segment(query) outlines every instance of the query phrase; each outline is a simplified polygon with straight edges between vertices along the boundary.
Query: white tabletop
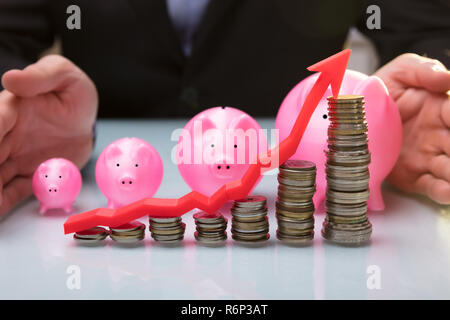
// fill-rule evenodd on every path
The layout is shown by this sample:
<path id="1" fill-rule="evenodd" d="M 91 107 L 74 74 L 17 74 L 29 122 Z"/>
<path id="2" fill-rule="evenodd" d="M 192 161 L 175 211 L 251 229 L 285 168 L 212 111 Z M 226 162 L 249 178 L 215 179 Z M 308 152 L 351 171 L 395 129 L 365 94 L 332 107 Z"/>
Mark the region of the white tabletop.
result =
<path id="1" fill-rule="evenodd" d="M 274 204 L 277 184 L 275 174 L 264 177 L 254 192 L 268 197 L 271 239 L 263 246 L 252 248 L 241 246 L 229 239 L 224 247 L 212 248 L 198 245 L 193 237 L 194 223 L 190 212 L 183 219 L 187 225 L 185 240 L 180 246 L 168 247 L 154 242 L 148 234 L 142 244 L 134 247 L 119 246 L 109 238 L 102 247 L 83 247 L 76 244 L 71 235 L 63 235 L 63 224 L 68 216 L 57 210 L 42 216 L 38 214 L 38 202 L 33 198 L 24 202 L 0 223 L 0 299 L 7 299 L 217 299 L 359 299 L 450 298 L 450 208 L 436 205 L 427 200 L 404 195 L 388 187 L 383 191 L 387 207 L 386 212 L 369 214 L 373 227 L 372 241 L 369 245 L 357 248 L 341 247 L 324 242 L 319 234 L 324 214 L 316 213 L 316 235 L 312 246 L 292 247 L 281 244 L 275 237 Z M 126 136 L 133 136 L 145 139 L 155 146 L 163 158 L 165 169 L 163 182 L 156 197 L 179 197 L 190 191 L 170 159 L 172 149 L 176 142 L 170 140 L 172 130 L 183 127 L 186 121 L 100 121 L 98 125 L 98 137 L 93 159 L 84 172 L 84 185 L 76 204 L 76 213 L 106 205 L 106 200 L 96 186 L 94 175 L 95 160 L 101 150 L 113 140 Z M 259 119 L 263 128 L 273 128 L 273 120 Z"/>

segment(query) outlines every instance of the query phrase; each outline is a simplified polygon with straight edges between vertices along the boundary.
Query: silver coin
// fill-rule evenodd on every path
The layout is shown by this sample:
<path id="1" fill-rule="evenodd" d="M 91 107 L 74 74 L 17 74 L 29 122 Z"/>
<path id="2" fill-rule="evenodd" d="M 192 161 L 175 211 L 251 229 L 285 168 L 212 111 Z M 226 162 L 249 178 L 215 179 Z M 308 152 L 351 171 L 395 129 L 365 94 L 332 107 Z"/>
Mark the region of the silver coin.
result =
<path id="1" fill-rule="evenodd" d="M 89 245 L 96 245 L 102 243 L 103 241 L 107 236 L 107 235 L 101 237 L 95 238 L 81 238 L 77 237 L 74 233 L 73 239 L 77 242 L 84 245 L 84 244 Z"/>
<path id="2" fill-rule="evenodd" d="M 183 240 L 184 236 L 184 233 L 180 233 L 182 234 L 169 235 L 165 235 L 151 234 L 152 238 L 156 241 L 166 242 L 173 241 L 179 241 Z"/>
<path id="3" fill-rule="evenodd" d="M 278 224 L 279 228 L 280 226 L 287 229 L 297 229 L 302 230 L 312 228 L 314 227 L 314 219 L 309 219 L 309 221 L 305 222 L 299 222 L 301 221 L 293 222 L 288 222 L 281 220 L 283 219 L 278 219 Z"/>
<path id="4" fill-rule="evenodd" d="M 204 223 L 196 222 L 196 226 L 200 228 L 207 229 L 214 229 L 227 227 L 227 220 L 223 220 L 222 222 L 218 223 Z"/>
<path id="5" fill-rule="evenodd" d="M 180 217 L 170 217 L 166 218 L 154 217 L 150 217 L 150 222 L 163 223 L 169 223 L 180 222 L 182 218 Z"/>
<path id="6" fill-rule="evenodd" d="M 208 213 L 204 211 L 202 211 L 194 214 L 193 217 L 195 220 L 197 222 L 206 224 L 210 224 L 219 223 L 225 220 L 225 218 L 219 213 L 218 212 L 214 213 Z"/>
<path id="7" fill-rule="evenodd" d="M 100 239 L 101 240 L 105 239 L 108 235 L 109 233 L 105 228 L 101 227 L 95 227 L 90 229 L 79 231 L 74 234 L 74 239 L 80 240 L 84 239 L 89 240 L 96 240 Z"/>
<path id="8" fill-rule="evenodd" d="M 277 179 L 279 183 L 285 186 L 302 187 L 311 187 L 315 185 L 315 179 L 313 180 L 303 180 L 291 179 L 285 178 L 278 176 Z"/>
<path id="9" fill-rule="evenodd" d="M 248 238 L 242 237 L 239 235 L 232 234 L 232 239 L 238 242 L 246 244 L 249 243 L 253 243 L 264 242 L 270 239 L 270 235 L 269 232 L 258 237 L 252 238 Z"/>
<path id="10" fill-rule="evenodd" d="M 165 228 L 161 228 L 155 229 L 150 226 L 150 230 L 152 234 L 163 235 L 173 235 L 180 234 L 184 233 L 186 225 L 183 222 L 179 227 Z"/>
<path id="11" fill-rule="evenodd" d="M 134 236 L 120 236 L 112 234 L 109 236 L 115 241 L 121 243 L 135 243 L 144 239 L 145 237 L 144 233 L 142 233 L 142 234 Z"/>
<path id="12" fill-rule="evenodd" d="M 110 230 L 113 232 L 119 232 L 117 233 L 126 232 L 135 231 L 139 229 L 145 228 L 145 226 L 144 224 L 137 221 L 133 221 L 119 226 L 114 227 L 110 227 Z"/>
<path id="13" fill-rule="evenodd" d="M 150 223 L 151 227 L 155 229 L 166 228 L 178 227 L 180 225 L 181 221 L 180 219 L 179 221 L 168 223 L 159 223 L 152 221 Z"/>
<path id="14" fill-rule="evenodd" d="M 306 235 L 298 236 L 287 235 L 282 233 L 277 230 L 276 235 L 277 233 L 277 238 L 281 241 L 288 243 L 296 244 L 297 243 L 307 243 L 313 240 L 314 238 L 314 231 L 311 231 L 311 233 Z"/>
<path id="15" fill-rule="evenodd" d="M 241 199 L 235 200 L 234 204 L 237 206 L 250 207 L 256 206 L 258 207 L 262 205 L 260 204 L 266 204 L 266 197 L 257 195 L 251 195 Z"/>
<path id="16" fill-rule="evenodd" d="M 305 160 L 286 160 L 280 167 L 280 169 L 287 169 L 306 170 L 316 170 L 316 166 L 313 162 Z"/>
<path id="17" fill-rule="evenodd" d="M 266 215 L 262 220 L 256 221 L 248 221 L 244 222 L 233 219 L 232 222 L 232 226 L 236 226 L 239 227 L 252 229 L 253 228 L 257 228 L 262 226 L 266 226 L 268 223 L 268 218 Z"/>
<path id="18" fill-rule="evenodd" d="M 195 239 L 200 242 L 203 243 L 207 243 L 214 244 L 226 241 L 227 239 L 227 234 L 226 232 L 216 237 L 206 237 L 200 233 L 199 232 L 195 232 L 194 235 Z"/>

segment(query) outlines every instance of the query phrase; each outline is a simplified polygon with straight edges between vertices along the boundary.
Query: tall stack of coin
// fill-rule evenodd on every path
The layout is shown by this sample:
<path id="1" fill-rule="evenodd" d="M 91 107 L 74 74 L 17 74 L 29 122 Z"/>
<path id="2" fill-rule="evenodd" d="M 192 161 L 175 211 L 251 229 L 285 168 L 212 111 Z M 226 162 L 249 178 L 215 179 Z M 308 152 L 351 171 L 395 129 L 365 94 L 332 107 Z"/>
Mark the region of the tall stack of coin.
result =
<path id="1" fill-rule="evenodd" d="M 276 214 L 278 223 L 277 238 L 282 241 L 288 243 L 306 243 L 310 241 L 314 238 L 314 205 L 312 198 L 315 192 L 316 167 L 313 162 L 302 160 L 288 160 L 279 167 L 280 171 L 278 177 L 279 186 L 278 189 L 278 196 L 276 204 Z"/>
<path id="2" fill-rule="evenodd" d="M 121 243 L 135 243 L 140 241 L 144 239 L 145 235 L 145 224 L 141 223 L 137 221 L 135 221 L 116 227 L 111 227 L 110 230 L 111 231 L 110 236 L 114 241 Z"/>
<path id="3" fill-rule="evenodd" d="M 347 95 L 336 98 L 328 97 L 328 111 L 330 123 L 328 130 L 328 144 L 326 170 L 327 183 L 326 202 L 326 209 L 327 215 L 323 224 L 322 234 L 324 238 L 336 243 L 357 245 L 369 241 L 372 231 L 372 227 L 367 217 L 367 202 L 369 195 L 369 173 L 368 166 L 370 162 L 370 153 L 368 149 L 367 124 L 365 119 L 364 96 Z"/>
<path id="4" fill-rule="evenodd" d="M 237 241 L 246 243 L 253 242 L 259 242 L 268 240 L 270 236 L 269 233 L 269 224 L 267 214 L 267 202 L 265 196 L 249 196 L 244 199 L 236 200 L 231 210 L 232 217 L 232 229 L 231 227 L 232 238 Z"/>
<path id="5" fill-rule="evenodd" d="M 214 245 L 223 243 L 227 238 L 226 227 L 227 229 L 227 220 L 219 213 L 215 213 L 211 214 L 203 211 L 193 214 L 196 225 L 196 231 L 194 235 L 196 240 L 203 244 L 210 245 Z"/>
<path id="6" fill-rule="evenodd" d="M 185 229 L 186 225 L 182 221 L 181 217 L 163 218 L 149 217 L 150 224 L 149 229 L 151 233 L 152 238 L 156 241 L 167 243 L 170 243 L 182 241 L 184 238 Z"/>
<path id="7" fill-rule="evenodd" d="M 88 244 L 88 245 L 101 243 L 109 234 L 109 231 L 102 227 L 95 227 L 90 229 L 81 231 L 75 233 L 73 237 L 76 241 L 82 244 Z"/>

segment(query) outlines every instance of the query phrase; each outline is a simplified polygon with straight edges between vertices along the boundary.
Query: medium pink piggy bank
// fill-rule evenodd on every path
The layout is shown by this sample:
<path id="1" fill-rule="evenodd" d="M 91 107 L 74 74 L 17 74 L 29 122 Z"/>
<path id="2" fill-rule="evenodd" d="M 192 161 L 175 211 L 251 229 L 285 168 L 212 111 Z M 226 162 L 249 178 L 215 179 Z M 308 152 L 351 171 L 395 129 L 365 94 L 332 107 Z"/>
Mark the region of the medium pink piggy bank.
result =
<path id="1" fill-rule="evenodd" d="M 63 158 L 52 158 L 40 164 L 34 173 L 32 180 L 32 185 L 33 191 L 36 197 L 40 202 L 40 207 L 39 211 L 41 214 L 50 209 L 61 208 L 69 214 L 72 210 L 72 205 L 81 190 L 82 180 L 79 169 L 70 161 Z"/>
<path id="2" fill-rule="evenodd" d="M 108 201 L 108 208 L 116 209 L 146 197 L 151 197 L 155 194 L 161 183 L 163 175 L 163 166 L 161 158 L 155 148 L 147 142 L 138 138 L 123 138 L 113 142 L 104 149 L 97 160 L 95 173 L 97 185 Z"/>
<path id="3" fill-rule="evenodd" d="M 240 110 L 230 107 L 215 107 L 206 110 L 193 117 L 186 125 L 182 131 L 178 141 L 176 152 L 176 159 L 180 173 L 185 181 L 192 189 L 205 195 L 210 196 L 227 182 L 233 181 L 241 178 L 251 163 L 255 162 L 260 151 L 267 151 L 267 141 L 265 133 L 260 126 L 252 117 Z"/>
<path id="4" fill-rule="evenodd" d="M 398 159 L 402 142 L 402 125 L 399 112 L 394 102 L 390 96 L 382 80 L 375 76 L 370 76 L 349 69 L 345 73 L 340 92 L 344 94 L 353 94 L 365 96 L 365 108 L 368 127 L 369 149 L 371 153 L 371 163 L 369 167 L 370 177 L 370 196 L 368 202 L 369 210 L 381 210 L 385 208 L 381 191 L 381 183 L 392 169 Z M 326 158 L 324 152 L 327 147 L 327 130 L 329 123 L 327 119 L 327 97 L 332 95 L 330 88 L 328 89 L 312 116 L 303 138 L 296 152 L 292 158 L 309 160 L 315 162 L 317 167 L 317 189 L 314 200 L 317 207 L 324 199 L 326 188 L 326 181 L 325 168 Z M 318 73 L 306 78 L 291 90 L 284 100 L 278 112 L 275 128 L 279 129 L 280 141 L 287 137 L 307 95 L 318 78 Z"/>

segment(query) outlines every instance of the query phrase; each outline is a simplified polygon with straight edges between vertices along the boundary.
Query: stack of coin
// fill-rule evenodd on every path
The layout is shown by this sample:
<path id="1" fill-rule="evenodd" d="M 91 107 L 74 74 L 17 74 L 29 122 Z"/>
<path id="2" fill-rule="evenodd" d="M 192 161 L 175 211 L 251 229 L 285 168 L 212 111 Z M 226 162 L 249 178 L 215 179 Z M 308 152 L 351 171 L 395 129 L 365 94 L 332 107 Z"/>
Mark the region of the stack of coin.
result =
<path id="1" fill-rule="evenodd" d="M 106 238 L 109 234 L 108 230 L 102 227 L 95 227 L 90 229 L 81 231 L 75 233 L 73 237 L 77 242 L 84 244 L 98 244 Z"/>
<path id="2" fill-rule="evenodd" d="M 232 217 L 232 229 L 231 227 L 232 238 L 237 241 L 245 243 L 249 243 L 265 241 L 269 239 L 269 224 L 267 214 L 267 202 L 265 196 L 249 196 L 243 199 L 236 200 L 231 210 Z"/>
<path id="3" fill-rule="evenodd" d="M 152 238 L 156 241 L 167 243 L 170 243 L 182 241 L 184 238 L 185 229 L 186 225 L 182 221 L 181 217 L 163 218 L 149 217 L 150 224 L 149 229 L 151 233 Z"/>
<path id="4" fill-rule="evenodd" d="M 279 167 L 280 171 L 278 177 L 279 186 L 278 189 L 278 196 L 276 204 L 276 214 L 278 223 L 277 238 L 282 241 L 288 243 L 306 243 L 311 241 L 314 237 L 314 205 L 312 198 L 315 192 L 316 167 L 313 162 L 302 160 L 288 160 Z"/>
<path id="5" fill-rule="evenodd" d="M 145 224 L 141 223 L 137 221 L 134 221 L 117 227 L 110 227 L 110 231 L 111 231 L 110 235 L 111 239 L 120 243 L 135 243 L 144 239 L 145 235 Z"/>
<path id="6" fill-rule="evenodd" d="M 372 227 L 367 217 L 367 202 L 369 195 L 369 173 L 368 166 L 370 162 L 370 153 L 368 149 L 367 126 L 364 108 L 364 96 L 346 95 L 335 99 L 329 96 L 328 101 L 329 106 L 328 111 L 330 122 L 328 130 L 328 144 L 326 170 L 327 183 L 326 204 L 327 215 L 323 224 L 322 234 L 324 238 L 336 243 L 357 245 L 369 241 L 372 231 Z"/>
<path id="7" fill-rule="evenodd" d="M 196 240 L 203 244 L 209 245 L 222 244 L 227 238 L 226 227 L 227 229 L 227 220 L 221 214 L 217 213 L 212 214 L 202 211 L 194 214 L 193 216 L 196 226 L 196 231 L 194 235 Z"/>

